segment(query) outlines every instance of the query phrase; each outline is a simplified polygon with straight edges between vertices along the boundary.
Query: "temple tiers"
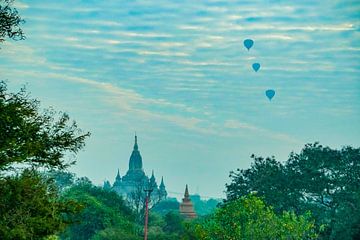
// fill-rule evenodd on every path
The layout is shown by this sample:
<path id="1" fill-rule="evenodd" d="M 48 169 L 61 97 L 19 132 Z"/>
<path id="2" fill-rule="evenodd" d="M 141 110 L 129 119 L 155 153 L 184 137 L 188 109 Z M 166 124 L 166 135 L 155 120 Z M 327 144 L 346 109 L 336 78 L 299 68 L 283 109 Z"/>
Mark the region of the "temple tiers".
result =
<path id="1" fill-rule="evenodd" d="M 182 204 L 181 202 L 179 211 L 181 215 L 188 219 L 196 218 L 197 216 L 194 210 L 193 204 L 192 204 L 189 193 L 188 189 L 188 185 L 186 185 L 184 197 L 182 200 Z"/>

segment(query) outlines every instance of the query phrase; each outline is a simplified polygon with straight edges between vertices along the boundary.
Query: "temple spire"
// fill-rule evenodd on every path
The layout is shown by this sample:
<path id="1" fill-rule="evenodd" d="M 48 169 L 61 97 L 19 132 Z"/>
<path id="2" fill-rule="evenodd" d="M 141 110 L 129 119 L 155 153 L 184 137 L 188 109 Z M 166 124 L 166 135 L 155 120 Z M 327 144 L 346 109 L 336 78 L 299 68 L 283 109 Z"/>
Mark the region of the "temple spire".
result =
<path id="1" fill-rule="evenodd" d="M 186 187 L 184 197 L 186 199 L 190 198 L 189 197 L 188 185 L 186 183 Z"/>
<path id="2" fill-rule="evenodd" d="M 165 187 L 164 181 L 163 180 L 163 176 L 161 179 L 160 187 Z"/>
<path id="3" fill-rule="evenodd" d="M 179 208 L 179 213 L 186 218 L 190 219 L 192 218 L 196 218 L 197 215 L 196 214 L 194 210 L 193 204 L 191 201 L 188 189 L 188 185 L 186 184 L 185 192 L 184 197 L 182 200 L 182 204 L 181 202 Z"/>
<path id="4" fill-rule="evenodd" d="M 118 168 L 117 177 L 116 175 L 116 180 L 120 181 L 121 179 L 120 172 Z"/>

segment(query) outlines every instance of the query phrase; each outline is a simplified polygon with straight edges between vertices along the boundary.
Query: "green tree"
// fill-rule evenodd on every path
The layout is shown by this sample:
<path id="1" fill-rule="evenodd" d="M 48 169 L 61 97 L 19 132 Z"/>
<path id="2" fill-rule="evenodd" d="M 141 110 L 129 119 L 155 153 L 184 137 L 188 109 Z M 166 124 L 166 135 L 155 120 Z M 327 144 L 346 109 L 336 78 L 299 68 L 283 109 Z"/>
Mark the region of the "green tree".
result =
<path id="1" fill-rule="evenodd" d="M 314 230 L 314 221 L 311 220 L 309 214 L 298 216 L 291 212 L 285 212 L 281 215 L 276 214 L 271 207 L 266 206 L 264 202 L 259 198 L 253 195 L 249 195 L 233 201 L 228 202 L 218 209 L 216 211 L 214 215 L 206 218 L 201 222 L 190 225 L 190 231 L 194 232 L 195 236 L 199 239 L 204 240 L 213 240 L 217 239 L 228 240 L 238 239 L 277 240 L 315 239 L 317 236 Z"/>
<path id="2" fill-rule="evenodd" d="M 56 189 L 51 182 L 44 179 L 35 169 L 64 169 L 74 162 L 73 157 L 70 162 L 64 159 L 64 155 L 75 155 L 84 145 L 84 140 L 90 133 L 83 133 L 77 126 L 75 122 L 70 122 L 68 114 L 59 114 L 52 110 L 41 111 L 37 100 L 31 98 L 24 88 L 17 93 L 8 93 L 5 82 L 0 82 L 0 200 L 0 239 L 39 239 L 54 234 L 63 229 L 64 225 L 68 222 L 66 218 L 72 212 L 79 209 L 72 200 L 64 202 L 58 200 Z"/>
<path id="3" fill-rule="evenodd" d="M 135 215 L 122 198 L 114 192 L 102 189 L 102 188 L 93 186 L 86 178 L 79 180 L 74 186 L 64 192 L 63 199 L 68 200 L 73 200 L 82 205 L 83 209 L 80 214 L 74 215 L 70 220 L 75 223 L 67 227 L 65 232 L 61 234 L 61 239 L 71 239 L 86 240 L 94 238 L 97 239 L 108 239 L 114 234 L 120 232 L 130 237 L 136 236 L 138 234 L 139 230 L 135 224 Z"/>
<path id="4" fill-rule="evenodd" d="M 58 194 L 56 188 L 52 182 L 48 182 L 39 174 L 35 171 L 29 170 L 25 170 L 22 174 L 12 175 L 0 179 L 0 239 L 6 240 L 17 239 L 41 239 L 46 236 L 56 233 L 65 228 L 67 222 L 64 217 L 74 214 L 79 210 L 77 204 L 72 201 L 62 202 L 58 201 Z"/>
<path id="5" fill-rule="evenodd" d="M 67 171 L 61 170 L 49 170 L 51 171 L 46 171 L 43 175 L 44 177 L 49 179 L 50 180 L 54 181 L 55 184 L 60 192 L 62 192 L 67 189 L 71 187 L 75 182 L 75 174 Z"/>
<path id="6" fill-rule="evenodd" d="M 251 168 L 243 170 L 238 168 L 236 172 L 230 172 L 231 183 L 226 185 L 227 200 L 234 200 L 242 196 L 255 192 L 264 198 L 267 204 L 273 206 L 276 212 L 281 213 L 282 211 L 291 210 L 298 212 L 299 203 L 298 198 L 293 190 L 288 178 L 286 168 L 280 162 L 276 161 L 274 157 L 269 158 L 257 157 L 252 154 L 253 163 L 251 164 Z"/>
<path id="7" fill-rule="evenodd" d="M 325 239 L 339 239 L 348 240 L 353 239 L 353 235 L 358 231 L 357 227 L 360 221 L 360 206 L 359 202 L 360 186 L 360 148 L 353 148 L 348 146 L 338 150 L 323 146 L 317 143 L 305 145 L 304 149 L 298 154 L 292 153 L 286 163 L 289 178 L 293 188 L 303 205 L 303 209 L 310 209 L 318 220 L 318 224 L 325 224 L 327 228 L 324 235 Z"/>
<path id="8" fill-rule="evenodd" d="M 184 231 L 183 220 L 182 216 L 177 212 L 171 211 L 172 212 L 168 212 L 164 217 L 165 224 L 163 228 L 164 232 L 171 233 L 177 233 L 181 234 Z"/>
<path id="9" fill-rule="evenodd" d="M 0 0 L 0 42 L 4 42 L 6 38 L 9 38 L 15 40 L 23 40 L 25 37 L 20 25 L 24 23 L 24 21 L 20 16 L 16 8 L 12 7 L 13 0 Z"/>
<path id="10" fill-rule="evenodd" d="M 9 170 L 16 170 L 17 168 L 32 167 L 36 168 L 43 167 L 51 169 L 64 169 L 76 161 L 64 161 L 65 154 L 75 154 L 84 147 L 84 140 L 91 134 L 82 132 L 78 127 L 75 121 L 71 122 L 69 116 L 65 113 L 60 114 L 53 110 L 49 109 L 42 111 L 40 110 L 39 101 L 30 98 L 29 95 L 24 88 L 17 93 L 8 93 L 5 82 L 1 81 L 0 84 L 0 175 Z"/>
<path id="11" fill-rule="evenodd" d="M 96 233 L 91 239 L 92 240 L 142 240 L 143 238 L 127 232 L 125 230 L 115 227 L 109 227 L 111 228 L 107 228 Z"/>
<path id="12" fill-rule="evenodd" d="M 315 218 L 318 227 L 322 227 L 326 226 L 320 237 L 324 239 L 341 239 L 348 240 L 352 239 L 358 231 L 358 227 L 360 222 L 360 206 L 359 202 L 360 184 L 360 148 L 344 147 L 338 151 L 315 143 L 313 144 L 307 144 L 300 153 L 291 153 L 288 160 L 284 163 L 280 163 L 273 158 L 263 158 L 253 156 L 254 161 L 250 169 L 242 170 L 238 169 L 237 171 L 230 174 L 232 182 L 226 186 L 227 190 L 227 200 L 230 201 L 255 191 L 260 196 L 264 198 L 265 202 L 273 207 L 277 213 L 292 210 L 298 214 L 302 214 L 310 210 Z"/>

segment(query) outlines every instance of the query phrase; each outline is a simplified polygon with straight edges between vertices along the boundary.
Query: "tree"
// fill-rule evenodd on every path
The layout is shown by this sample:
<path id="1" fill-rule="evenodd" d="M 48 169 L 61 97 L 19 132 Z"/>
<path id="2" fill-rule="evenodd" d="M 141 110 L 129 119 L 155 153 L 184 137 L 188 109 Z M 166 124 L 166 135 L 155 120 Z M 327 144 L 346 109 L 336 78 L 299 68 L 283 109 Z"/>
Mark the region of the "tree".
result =
<path id="1" fill-rule="evenodd" d="M 79 209 L 77 204 L 71 200 L 65 201 L 60 201 L 57 196 L 57 190 L 51 180 L 43 177 L 34 169 L 64 169 L 74 162 L 64 160 L 65 154 L 76 154 L 84 145 L 84 140 L 90 133 L 83 133 L 77 126 L 75 122 L 71 123 L 68 114 L 58 114 L 52 110 L 40 111 L 38 100 L 31 99 L 25 89 L 21 89 L 19 93 L 8 93 L 5 82 L 0 82 L 0 226 L 0 239 L 40 239 L 54 234 L 63 229 L 65 225 L 69 223 L 68 219 L 70 215 Z"/>
<path id="2" fill-rule="evenodd" d="M 75 162 L 73 161 L 64 161 L 65 154 L 75 154 L 84 147 L 84 140 L 91 134 L 82 132 L 74 121 L 70 122 L 69 116 L 65 113 L 60 114 L 49 108 L 43 112 L 40 112 L 39 101 L 30 98 L 29 95 L 23 87 L 18 93 L 7 93 L 6 82 L 0 81 L 0 176 L 6 171 L 27 167 L 37 168 L 42 167 L 50 169 L 64 169 Z"/>
<path id="3" fill-rule="evenodd" d="M 0 0 L 0 42 L 4 42 L 6 38 L 9 38 L 15 40 L 21 40 L 25 39 L 24 33 L 20 27 L 20 25 L 24 23 L 24 21 L 19 15 L 18 11 L 14 8 L 12 6 L 13 0 Z"/>
<path id="4" fill-rule="evenodd" d="M 198 239 L 207 240 L 217 239 L 230 240 L 234 239 L 283 240 L 294 239 L 292 240 L 311 239 L 315 239 L 317 235 L 314 230 L 314 221 L 312 221 L 309 214 L 298 216 L 291 212 L 285 212 L 282 214 L 276 215 L 272 208 L 265 205 L 263 201 L 254 195 L 248 195 L 233 201 L 229 201 L 217 210 L 214 215 L 206 218 L 201 222 L 190 225 L 190 231 L 193 231 Z"/>
<path id="5" fill-rule="evenodd" d="M 79 209 L 77 204 L 72 201 L 62 202 L 58 201 L 58 195 L 55 187 L 52 182 L 48 182 L 39 174 L 35 171 L 30 170 L 26 170 L 21 174 L 8 176 L 0 179 L 0 239 L 6 240 L 17 239 L 40 239 L 64 229 L 67 223 L 64 217 L 76 213 Z"/>
<path id="6" fill-rule="evenodd" d="M 327 224 L 326 234 L 328 239 L 337 239 L 350 240 L 357 230 L 354 226 L 358 225 L 360 221 L 360 203 L 359 199 L 360 189 L 360 148 L 356 149 L 348 146 L 338 150 L 332 149 L 315 143 L 305 145 L 304 149 L 298 154 L 292 153 L 287 161 L 286 166 L 290 178 L 295 192 L 297 192 L 300 200 L 304 203 L 304 208 L 311 209 L 318 220 L 318 224 Z"/>
<path id="7" fill-rule="evenodd" d="M 65 232 L 61 234 L 61 239 L 72 239 L 85 240 L 94 238 L 95 239 L 110 239 L 114 234 L 118 233 L 130 237 L 125 239 L 138 239 L 134 237 L 138 234 L 139 230 L 135 224 L 135 216 L 131 209 L 127 206 L 125 201 L 118 195 L 112 191 L 105 190 L 100 187 L 95 187 L 85 179 L 81 179 L 76 184 L 69 189 L 63 194 L 63 199 L 68 200 L 73 200 L 82 205 L 83 209 L 78 215 L 73 215 L 71 221 L 75 223 L 69 226 L 68 227 Z"/>
<path id="8" fill-rule="evenodd" d="M 164 217 L 165 224 L 163 228 L 164 231 L 168 233 L 181 233 L 184 231 L 184 227 L 182 223 L 183 222 L 183 218 L 179 213 L 172 211 L 170 212 L 168 212 Z"/>
<path id="9" fill-rule="evenodd" d="M 142 184 L 137 185 L 135 189 L 134 190 L 127 194 L 127 198 L 126 198 L 128 203 L 136 213 L 136 221 L 140 224 L 142 224 L 144 220 L 145 208 L 145 204 L 147 196 L 147 194 L 144 190 L 148 188 L 148 184 L 144 183 Z M 163 196 L 160 195 L 155 188 L 155 190 L 151 192 L 148 204 L 149 211 L 155 207 L 163 200 Z"/>
<path id="10" fill-rule="evenodd" d="M 43 173 L 43 176 L 48 179 L 54 181 L 55 184 L 60 192 L 62 192 L 67 189 L 71 187 L 75 182 L 75 174 L 70 172 L 58 170 L 51 170 Z"/>
<path id="11" fill-rule="evenodd" d="M 280 213 L 287 210 L 292 210 L 298 213 L 299 202 L 297 197 L 295 197 L 296 194 L 293 190 L 292 186 L 289 181 L 285 167 L 280 162 L 276 161 L 274 157 L 268 158 L 259 157 L 252 155 L 253 162 L 249 169 L 237 169 L 236 173 L 235 171 L 230 172 L 230 177 L 232 180 L 230 184 L 226 184 L 226 188 L 227 200 L 233 200 L 251 193 L 256 192 L 258 195 L 263 197 L 267 204 L 273 206 L 276 212 Z"/>
<path id="12" fill-rule="evenodd" d="M 157 204 L 152 208 L 152 211 L 160 214 L 161 215 L 165 215 L 170 212 L 177 211 L 179 210 L 179 207 L 180 203 L 175 199 L 168 198 L 168 199 L 163 200 Z"/>
<path id="13" fill-rule="evenodd" d="M 253 157 L 254 161 L 250 169 L 242 170 L 230 173 L 231 183 L 227 185 L 227 201 L 232 201 L 251 192 L 256 192 L 259 196 L 263 197 L 266 203 L 274 206 L 275 211 L 279 213 L 291 210 L 298 214 L 302 214 L 310 210 L 316 220 L 316 224 L 319 228 L 326 226 L 321 235 L 322 239 L 352 239 L 358 231 L 358 227 L 360 222 L 360 206 L 359 202 L 360 190 L 360 148 L 344 147 L 339 150 L 335 150 L 316 143 L 312 144 L 307 144 L 299 154 L 295 153 L 291 153 L 288 160 L 283 164 L 272 158 Z"/>

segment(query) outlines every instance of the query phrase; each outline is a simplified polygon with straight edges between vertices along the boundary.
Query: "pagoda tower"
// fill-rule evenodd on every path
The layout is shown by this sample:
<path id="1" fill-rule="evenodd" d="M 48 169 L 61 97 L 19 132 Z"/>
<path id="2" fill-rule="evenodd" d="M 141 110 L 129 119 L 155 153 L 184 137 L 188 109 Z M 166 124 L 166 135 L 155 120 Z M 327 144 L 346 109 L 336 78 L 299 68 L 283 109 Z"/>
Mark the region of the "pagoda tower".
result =
<path id="1" fill-rule="evenodd" d="M 193 205 L 190 198 L 188 189 L 188 185 L 186 185 L 184 197 L 182 200 L 182 204 L 181 202 L 179 211 L 181 215 L 188 219 L 192 219 L 197 217 L 196 213 L 195 213 Z"/>

